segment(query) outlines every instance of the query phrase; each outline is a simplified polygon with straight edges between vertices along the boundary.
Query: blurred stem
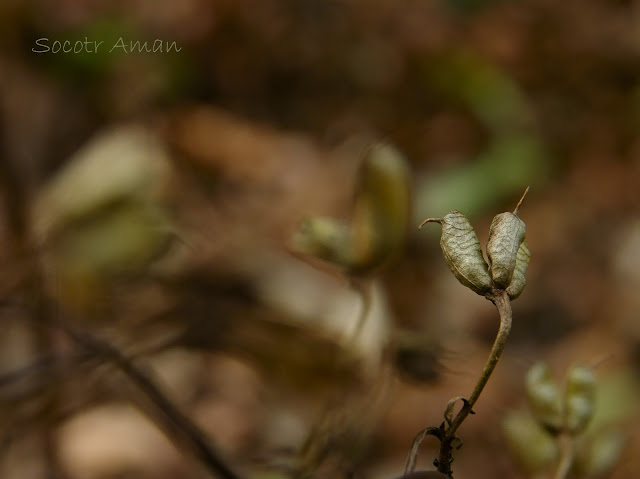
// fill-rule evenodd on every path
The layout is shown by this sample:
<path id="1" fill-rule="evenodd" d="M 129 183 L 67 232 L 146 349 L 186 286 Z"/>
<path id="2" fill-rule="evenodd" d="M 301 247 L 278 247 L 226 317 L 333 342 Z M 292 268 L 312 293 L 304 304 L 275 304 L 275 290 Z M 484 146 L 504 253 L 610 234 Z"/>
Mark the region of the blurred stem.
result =
<path id="1" fill-rule="evenodd" d="M 208 442 L 203 432 L 169 400 L 151 378 L 149 374 L 131 362 L 129 358 L 109 343 L 84 331 L 79 331 L 59 322 L 54 322 L 77 344 L 89 353 L 115 366 L 131 380 L 145 395 L 162 415 L 162 421 L 163 429 L 169 433 L 169 437 L 177 436 L 190 446 L 192 450 L 213 475 L 225 479 L 239 479 L 238 475 L 219 457 Z"/>
<path id="2" fill-rule="evenodd" d="M 29 315 L 40 322 L 47 322 L 53 314 L 46 305 L 45 286 L 38 258 L 34 253 L 36 249 L 36 241 L 30 228 L 29 206 L 33 180 L 21 167 L 20 159 L 10 153 L 6 140 L 4 125 L 0 123 L 0 189 L 3 193 L 9 236 L 8 257 L 16 259 L 18 268 L 23 269 L 26 273 L 20 287 L 26 293 Z M 56 441 L 53 424 L 48 420 L 42 425 L 40 440 L 47 478 L 58 479 L 64 477 L 58 458 Z M 36 329 L 31 332 L 36 354 L 51 357 L 53 362 L 50 373 L 55 377 L 60 377 L 60 371 L 55 358 L 55 332 L 47 329 Z M 44 400 L 55 418 L 64 394 L 60 389 L 52 389 Z M 3 112 L 0 108 L 0 119 Z"/>
<path id="3" fill-rule="evenodd" d="M 238 479 L 237 475 L 219 458 L 207 442 L 203 433 L 171 402 L 142 370 L 131 363 L 127 357 L 108 343 L 83 332 L 77 331 L 61 323 L 55 316 L 55 310 L 47 299 L 44 275 L 39 257 L 34 253 L 37 249 L 35 240 L 29 226 L 29 190 L 25 176 L 17 166 L 16 161 L 10 161 L 3 136 L 4 131 L 0 123 L 0 191 L 4 192 L 14 257 L 25 260 L 23 266 L 27 273 L 24 286 L 29 298 L 28 306 L 32 317 L 39 325 L 55 325 L 66 332 L 68 336 L 90 353 L 116 366 L 136 385 L 163 414 L 165 427 L 170 432 L 181 437 L 192 446 L 195 453 L 214 475 L 226 479 Z M 64 477 L 59 465 L 53 424 L 47 421 L 42 428 L 42 444 L 48 479 L 58 479 Z M 55 341 L 58 331 L 50 328 L 36 328 L 33 334 L 37 349 L 40 353 L 56 362 Z M 63 399 L 63 392 L 55 388 L 47 398 L 49 408 L 55 417 L 58 406 Z M 58 364 L 53 364 L 49 372 L 59 377 L 62 373 Z"/>
<path id="4" fill-rule="evenodd" d="M 373 282 L 371 279 L 359 278 L 353 278 L 351 281 L 352 285 L 359 295 L 361 299 L 361 308 L 353 331 L 350 336 L 350 342 L 349 346 L 356 342 L 365 324 L 371 310 L 372 302 L 372 294 Z"/>
<path id="5" fill-rule="evenodd" d="M 573 463 L 574 455 L 574 442 L 572 437 L 566 433 L 558 435 L 558 440 L 561 447 L 561 458 L 554 476 L 554 479 L 566 479 Z"/>
<path id="6" fill-rule="evenodd" d="M 332 397 L 327 402 L 322 411 L 314 423 L 299 454 L 299 465 L 295 477 L 299 479 L 305 479 L 312 477 L 314 473 L 329 456 L 336 452 L 334 443 L 339 444 L 340 440 L 333 436 L 339 435 L 353 427 L 352 422 L 345 418 L 351 414 L 344 414 L 344 397 Z M 361 307 L 353 330 L 349 335 L 345 347 L 350 349 L 354 347 L 370 313 L 372 304 L 373 286 L 373 280 L 369 278 L 361 278 L 351 277 L 351 285 L 361 298 Z M 369 403 L 369 411 L 372 416 L 377 414 L 376 405 L 384 395 L 387 385 L 383 374 L 383 384 L 378 392 Z M 335 415 L 340 416 L 340 412 L 344 415 L 345 419 L 336 420 Z M 341 446 L 354 446 L 354 444 L 342 444 Z"/>

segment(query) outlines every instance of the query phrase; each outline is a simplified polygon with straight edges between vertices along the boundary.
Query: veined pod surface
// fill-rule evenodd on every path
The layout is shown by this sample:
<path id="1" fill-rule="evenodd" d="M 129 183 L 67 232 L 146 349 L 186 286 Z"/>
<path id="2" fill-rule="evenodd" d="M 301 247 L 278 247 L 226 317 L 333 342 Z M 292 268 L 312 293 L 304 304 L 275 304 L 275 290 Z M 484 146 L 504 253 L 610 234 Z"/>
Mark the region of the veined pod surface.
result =
<path id="1" fill-rule="evenodd" d="M 562 406 L 560 393 L 548 367 L 546 363 L 542 362 L 538 362 L 529 369 L 526 378 L 526 393 L 530 408 L 537 421 L 548 430 L 555 433 L 560 432 L 562 425 Z"/>
<path id="2" fill-rule="evenodd" d="M 427 219 L 423 224 L 430 222 L 439 222 L 442 226 L 442 231 L 440 243 L 446 263 L 458 281 L 480 295 L 484 295 L 491 289 L 492 284 L 487 265 L 484 259 L 478 238 L 468 219 L 459 211 L 453 210 L 441 219 Z"/>
<path id="3" fill-rule="evenodd" d="M 526 241 L 523 241 L 518 250 L 516 256 L 516 262 L 511 282 L 507 288 L 507 293 L 511 299 L 516 299 L 523 291 L 526 285 L 526 279 L 525 275 L 530 259 L 530 250 Z"/>
<path id="4" fill-rule="evenodd" d="M 595 407 L 596 383 L 595 376 L 591 368 L 581 365 L 576 365 L 570 369 L 567 375 L 565 398 L 565 426 L 568 432 L 572 434 L 578 434 L 584 430 L 593 416 Z"/>
<path id="5" fill-rule="evenodd" d="M 489 272 L 496 286 L 500 288 L 507 288 L 511 282 L 515 269 L 518 251 L 526 235 L 526 228 L 525 224 L 516 214 L 509 212 L 505 212 L 495 216 L 490 226 L 489 239 L 487 245 L 487 255 L 489 259 Z"/>
<path id="6" fill-rule="evenodd" d="M 528 186 L 513 212 L 507 212 L 496 215 L 491 223 L 487 248 L 487 254 L 489 261 L 489 269 L 490 275 L 496 287 L 504 289 L 508 288 L 512 281 L 516 265 L 518 253 L 521 245 L 525 241 L 526 231 L 526 225 L 518 216 L 518 210 L 529 190 Z M 515 284 L 513 293 L 517 292 L 519 285 Z M 528 260 L 524 266 L 525 271 L 528 264 Z M 521 290 L 525 287 L 523 282 Z"/>

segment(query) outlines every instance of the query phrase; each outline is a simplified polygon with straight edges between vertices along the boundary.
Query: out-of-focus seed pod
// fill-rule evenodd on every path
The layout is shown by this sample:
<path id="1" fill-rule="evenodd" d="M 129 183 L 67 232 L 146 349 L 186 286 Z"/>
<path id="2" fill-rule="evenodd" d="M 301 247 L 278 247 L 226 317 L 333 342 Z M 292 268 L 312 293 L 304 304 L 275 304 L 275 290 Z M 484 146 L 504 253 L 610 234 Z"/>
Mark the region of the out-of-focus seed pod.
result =
<path id="1" fill-rule="evenodd" d="M 581 442 L 582 447 L 578 447 L 575 463 L 575 468 L 579 475 L 576 477 L 607 477 L 614 467 L 619 463 L 620 457 L 627 442 L 625 435 L 620 431 L 615 430 L 603 431 L 599 430 L 597 434 L 593 434 L 591 438 Z"/>
<path id="2" fill-rule="evenodd" d="M 132 125 L 116 127 L 98 134 L 72 156 L 65 165 L 43 188 L 36 199 L 33 210 L 33 225 L 36 235 L 49 238 L 74 221 L 82 221 L 90 217 L 97 217 L 102 210 L 112 208 L 114 204 L 131 201 L 147 203 L 155 203 L 164 196 L 171 172 L 168 150 L 154 133 L 141 127 Z"/>
<path id="3" fill-rule="evenodd" d="M 299 228 L 294 234 L 291 240 L 292 247 L 297 251 L 323 260 L 342 265 L 349 261 L 348 255 L 350 250 L 349 237 L 349 229 L 347 225 L 339 222 L 331 218 L 323 217 L 311 217 L 306 219 L 301 223 Z"/>
<path id="4" fill-rule="evenodd" d="M 350 268 L 355 274 L 365 274 L 384 264 L 402 248 L 406 237 L 410 213 L 410 197 L 411 193 L 409 169 L 406 160 L 398 150 L 387 144 L 375 144 L 369 148 L 359 173 L 355 204 L 350 233 L 352 244 L 352 256 Z"/>
<path id="5" fill-rule="evenodd" d="M 362 165 L 359 171 L 353 216 L 348 225 L 329 218 L 312 218 L 305 220 L 300 229 L 292 238 L 292 247 L 295 251 L 335 263 L 353 275 L 365 275 L 372 272 L 390 260 L 402 247 L 406 236 L 410 207 L 410 177 L 405 158 L 395 148 L 385 144 L 376 144 L 367 151 Z"/>
<path id="6" fill-rule="evenodd" d="M 531 410 L 538 423 L 553 433 L 558 433 L 562 427 L 562 406 L 561 397 L 556 384 L 551 375 L 550 369 L 545 362 L 538 362 L 529 369 L 526 378 L 526 392 Z"/>
<path id="7" fill-rule="evenodd" d="M 484 295 L 491 289 L 492 284 L 487 265 L 484 259 L 478 238 L 468 219 L 459 211 L 453 210 L 442 218 L 430 218 L 424 221 L 420 226 L 430 222 L 439 222 L 442 226 L 442 231 L 440 243 L 446 263 L 458 281 L 478 294 Z"/>
<path id="8" fill-rule="evenodd" d="M 536 477 L 556 463 L 560 455 L 560 449 L 557 441 L 526 411 L 509 411 L 503 419 L 501 425 L 506 444 L 512 455 L 529 474 Z"/>
<path id="9" fill-rule="evenodd" d="M 487 254 L 489 261 L 489 271 L 492 279 L 496 287 L 505 289 L 511 283 L 515 268 L 518 251 L 526 235 L 526 228 L 525 224 L 518 216 L 518 209 L 528 191 L 528 187 L 515 209 L 513 213 L 507 212 L 496 215 L 491 223 L 487 248 Z"/>
<path id="10" fill-rule="evenodd" d="M 526 241 L 523 241 L 518 250 L 516 256 L 516 263 L 511 282 L 506 290 L 511 300 L 512 299 L 516 299 L 523 291 L 526 285 L 526 279 L 525 275 L 530 259 L 530 250 Z"/>
<path id="11" fill-rule="evenodd" d="M 155 133 L 139 126 L 132 125 L 112 128 L 99 134 L 73 155 L 39 192 L 32 209 L 32 226 L 37 239 L 42 242 L 44 265 L 48 284 L 54 296 L 66 306 L 87 316 L 104 308 L 112 287 L 123 277 L 133 277 L 146 273 L 151 265 L 168 251 L 176 237 L 166 202 L 171 176 L 171 164 L 168 149 Z"/>
<path id="12" fill-rule="evenodd" d="M 565 397 L 565 427 L 568 432 L 572 434 L 578 434 L 584 430 L 592 418 L 594 413 L 596 389 L 596 381 L 595 376 L 591 368 L 581 365 L 576 365 L 570 369 L 567 375 Z"/>

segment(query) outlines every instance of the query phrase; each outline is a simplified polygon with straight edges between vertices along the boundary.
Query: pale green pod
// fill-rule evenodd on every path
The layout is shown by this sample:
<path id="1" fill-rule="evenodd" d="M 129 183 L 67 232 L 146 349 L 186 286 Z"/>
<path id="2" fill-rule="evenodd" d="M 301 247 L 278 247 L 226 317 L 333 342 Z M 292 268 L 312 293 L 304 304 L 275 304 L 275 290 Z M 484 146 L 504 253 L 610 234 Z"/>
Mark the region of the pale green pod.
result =
<path id="1" fill-rule="evenodd" d="M 557 441 L 526 411 L 508 411 L 503 418 L 501 425 L 506 444 L 511 454 L 527 472 L 536 477 L 557 463 L 560 456 L 560 448 Z"/>
<path id="2" fill-rule="evenodd" d="M 595 376 L 591 368 L 580 365 L 576 365 L 570 369 L 567 375 L 565 397 L 565 426 L 567 431 L 572 434 L 578 434 L 584 430 L 592 418 L 595 410 L 596 382 Z"/>
<path id="3" fill-rule="evenodd" d="M 410 212 L 411 185 L 409 168 L 406 159 L 398 150 L 389 144 L 378 143 L 371 146 L 366 153 L 358 175 L 355 202 L 350 231 L 352 249 L 349 269 L 356 274 L 365 274 L 374 270 L 385 263 L 402 249 L 406 238 Z"/>
<path id="4" fill-rule="evenodd" d="M 30 218 L 30 227 L 42 249 L 47 282 L 59 301 L 82 316 L 92 316 L 93 312 L 102 310 L 114 284 L 122 278 L 145 274 L 150 266 L 168 252 L 176 237 L 166 202 L 172 174 L 169 151 L 157 135 L 143 127 L 131 125 L 112 128 L 99 133 L 69 158 L 58 172 L 40 188 L 33 202 Z"/>
<path id="5" fill-rule="evenodd" d="M 530 259 L 530 250 L 526 241 L 523 241 L 518 250 L 516 256 L 516 262 L 511 282 L 506 290 L 511 300 L 512 299 L 516 299 L 523 291 L 526 285 L 526 279 L 525 275 Z"/>
<path id="6" fill-rule="evenodd" d="M 305 220 L 292 239 L 291 246 L 294 251 L 319 258 L 333 263 L 341 267 L 348 273 L 355 276 L 370 274 L 384 265 L 402 249 L 406 237 L 410 208 L 410 172 L 405 158 L 392 146 L 384 144 L 374 144 L 366 153 L 358 173 L 353 213 L 349 224 L 329 218 L 315 217 Z"/>
<path id="7" fill-rule="evenodd" d="M 507 288 L 511 282 L 515 268 L 518 250 L 525 238 L 526 234 L 526 228 L 525 224 L 516 214 L 509 212 L 505 212 L 495 216 L 491 224 L 489 234 L 489 238 L 487 246 L 487 254 L 489 261 L 489 269 L 490 275 L 496 287 L 501 288 Z"/>
<path id="8" fill-rule="evenodd" d="M 323 217 L 311 217 L 304 220 L 297 231 L 293 235 L 291 241 L 291 246 L 294 251 L 334 263 L 344 265 L 349 259 L 348 257 L 351 249 L 348 226 L 331 218 Z"/>
<path id="9" fill-rule="evenodd" d="M 155 204 L 162 198 L 170 179 L 171 171 L 169 153 L 159 137 L 146 129 L 139 126 L 131 125 L 112 128 L 99 133 L 73 155 L 65 164 L 39 192 L 33 208 L 33 226 L 37 235 L 48 238 L 75 221 L 99 217 L 102 210 L 108 209 L 115 203 L 133 201 Z"/>
<path id="10" fill-rule="evenodd" d="M 526 378 L 526 393 L 530 408 L 538 423 L 550 432 L 555 433 L 559 432 L 562 426 L 562 409 L 561 396 L 556 384 L 551 375 L 550 369 L 545 362 L 538 362 L 529 369 Z"/>
<path id="11" fill-rule="evenodd" d="M 621 456 L 627 441 L 625 434 L 620 431 L 614 430 L 604 431 L 599 431 L 586 441 L 581 441 L 577 456 L 575 462 L 575 467 L 579 474 L 579 477 L 607 477 L 619 462 Z"/>
<path id="12" fill-rule="evenodd" d="M 424 222 L 439 222 L 442 226 L 442 231 L 440 243 L 446 263 L 458 281 L 478 294 L 485 295 L 492 287 L 491 277 L 489 276 L 488 267 L 484 259 L 478 238 L 468 219 L 459 211 L 453 210 L 441 219 L 429 219 Z"/>

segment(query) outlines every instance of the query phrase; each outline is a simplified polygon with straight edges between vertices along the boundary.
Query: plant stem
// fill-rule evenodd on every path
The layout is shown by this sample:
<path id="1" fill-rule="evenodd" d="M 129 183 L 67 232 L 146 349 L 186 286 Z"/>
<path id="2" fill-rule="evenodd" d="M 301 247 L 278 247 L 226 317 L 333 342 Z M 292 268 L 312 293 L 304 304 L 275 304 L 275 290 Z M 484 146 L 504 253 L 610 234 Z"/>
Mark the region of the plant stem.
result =
<path id="1" fill-rule="evenodd" d="M 179 437 L 190 446 L 195 456 L 202 461 L 212 475 L 225 479 L 241 479 L 238 475 L 223 461 L 209 443 L 205 435 L 196 424 L 180 411 L 177 407 L 161 390 L 151 378 L 150 373 L 135 365 L 119 350 L 106 341 L 83 331 L 77 330 L 59 321 L 53 323 L 60 328 L 77 344 L 90 354 L 94 354 L 97 358 L 113 365 L 128 377 L 143 393 L 160 412 L 162 421 L 160 424 L 171 438 L 174 435 Z"/>
<path id="2" fill-rule="evenodd" d="M 358 444 L 341 444 L 339 437 L 352 433 L 351 439 L 355 441 L 360 440 L 371 421 L 371 417 L 376 415 L 385 392 L 387 388 L 386 381 L 383 381 L 379 391 L 374 396 L 373 401 L 367 400 L 369 414 L 368 419 L 360 424 L 349 419 L 354 415 L 350 412 L 349 405 L 345 406 L 343 396 L 333 397 L 328 401 L 322 412 L 315 421 L 310 430 L 299 454 L 299 465 L 294 477 L 298 479 L 306 479 L 312 477 L 314 473 L 327 458 L 336 451 L 335 443 L 340 446 L 353 447 Z M 353 329 L 350 333 L 344 347 L 350 350 L 355 347 L 372 309 L 373 290 L 374 284 L 370 278 L 355 278 L 351 279 L 351 285 L 361 298 L 361 307 Z M 356 429 L 360 434 L 353 434 Z"/>
<path id="3" fill-rule="evenodd" d="M 573 438 L 566 434 L 562 434 L 558 437 L 561 447 L 562 451 L 562 455 L 555 474 L 554 479 L 566 479 L 573 463 L 574 453 L 574 445 Z"/>
<path id="4" fill-rule="evenodd" d="M 353 346 L 353 344 L 357 342 L 359 336 L 370 314 L 372 305 L 373 285 L 372 281 L 368 279 L 353 278 L 351 282 L 353 288 L 359 295 L 361 299 L 361 308 L 353 330 L 350 334 L 350 339 L 349 346 Z"/>
<path id="5" fill-rule="evenodd" d="M 511 329 L 512 321 L 512 311 L 509 297 L 505 290 L 501 290 L 495 294 L 491 294 L 486 297 L 493 302 L 497 309 L 500 317 L 500 324 L 499 329 L 488 359 L 485 365 L 481 376 L 468 400 L 469 408 L 473 407 L 491 375 L 500 358 L 506 344 Z"/>
<path id="6" fill-rule="evenodd" d="M 500 324 L 499 329 L 488 359 L 469 399 L 465 401 L 461 409 L 445 430 L 441 438 L 441 444 L 437 465 L 438 471 L 452 478 L 451 464 L 452 458 L 453 443 L 456 438 L 455 433 L 469 414 L 473 413 L 472 409 L 483 390 L 500 358 L 506 344 L 511 327 L 512 321 L 512 311 L 509 297 L 505 290 L 494 290 L 485 297 L 493 302 L 497 309 L 500 317 Z"/>

